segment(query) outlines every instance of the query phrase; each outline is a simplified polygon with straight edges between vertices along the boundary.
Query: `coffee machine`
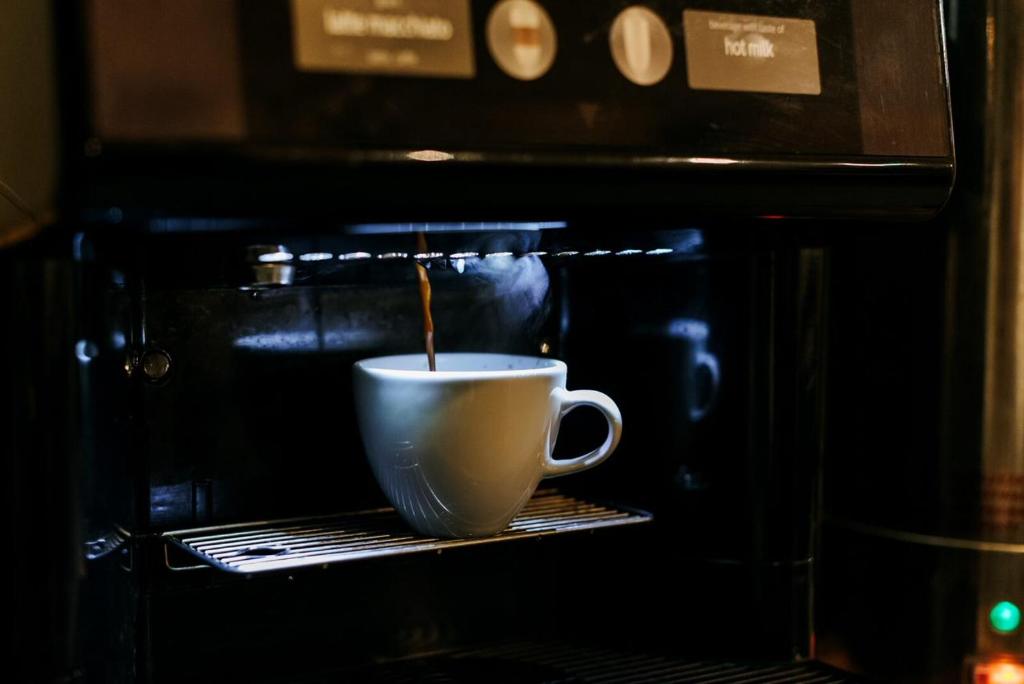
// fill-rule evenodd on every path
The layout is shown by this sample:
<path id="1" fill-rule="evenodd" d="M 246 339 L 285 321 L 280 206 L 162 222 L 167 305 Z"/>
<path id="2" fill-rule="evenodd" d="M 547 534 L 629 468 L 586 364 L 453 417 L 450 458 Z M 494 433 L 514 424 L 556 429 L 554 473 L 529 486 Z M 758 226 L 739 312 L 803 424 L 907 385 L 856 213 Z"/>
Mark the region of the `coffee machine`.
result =
<path id="1" fill-rule="evenodd" d="M 7 432 L 15 466 L 12 502 L 21 583 L 19 662 L 27 678 L 73 681 L 560 681 L 846 682 L 858 677 L 815 660 L 815 606 L 826 413 L 830 246 L 839 235 L 922 230 L 950 196 L 954 164 L 941 9 L 935 0 L 706 1 L 374 0 L 91 0 L 58 5 L 64 151 L 61 222 L 8 258 L 5 315 L 23 334 L 6 338 L 5 373 L 18 399 Z M 352 364 L 362 358 L 423 350 L 416 264 L 430 273 L 437 350 L 513 353 L 564 360 L 572 387 L 601 389 L 622 408 L 624 431 L 618 452 L 595 470 L 544 487 L 504 533 L 482 539 L 440 540 L 411 533 L 390 510 L 365 461 L 352 395 Z M 587 450 L 592 416 L 573 413 L 561 427 L 563 457 Z"/>

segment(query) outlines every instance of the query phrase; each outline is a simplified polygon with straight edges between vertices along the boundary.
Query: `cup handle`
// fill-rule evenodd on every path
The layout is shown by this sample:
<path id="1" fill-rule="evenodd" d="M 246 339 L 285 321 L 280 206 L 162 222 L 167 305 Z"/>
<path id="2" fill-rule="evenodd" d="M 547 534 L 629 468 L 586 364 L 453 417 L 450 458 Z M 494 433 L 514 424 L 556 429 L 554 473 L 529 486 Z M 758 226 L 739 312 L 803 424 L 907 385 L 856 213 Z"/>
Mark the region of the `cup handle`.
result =
<path id="1" fill-rule="evenodd" d="M 589 390 L 568 391 L 561 388 L 555 388 L 552 392 L 551 397 L 556 416 L 544 462 L 543 474 L 545 478 L 562 476 L 586 470 L 602 462 L 614 451 L 620 441 L 622 430 L 622 420 L 620 410 L 611 398 L 600 392 Z M 608 432 L 604 443 L 596 449 L 578 458 L 556 460 L 551 457 L 561 421 L 567 413 L 580 406 L 588 406 L 596 408 L 604 414 L 608 424 Z"/>
<path id="2" fill-rule="evenodd" d="M 719 366 L 716 357 L 712 354 L 703 351 L 698 353 L 696 360 L 697 366 L 705 368 L 709 376 L 710 381 L 710 385 L 706 400 L 702 406 L 690 408 L 690 418 L 692 422 L 697 422 L 703 419 L 714 405 L 719 390 L 720 376 Z"/>

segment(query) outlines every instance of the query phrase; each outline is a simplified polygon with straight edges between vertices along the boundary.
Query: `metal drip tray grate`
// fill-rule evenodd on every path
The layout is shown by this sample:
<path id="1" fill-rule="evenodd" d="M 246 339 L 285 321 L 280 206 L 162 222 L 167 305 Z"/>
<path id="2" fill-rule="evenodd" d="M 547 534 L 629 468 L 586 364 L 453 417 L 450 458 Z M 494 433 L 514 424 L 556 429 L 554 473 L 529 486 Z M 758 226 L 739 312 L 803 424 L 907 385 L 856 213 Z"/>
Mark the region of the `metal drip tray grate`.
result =
<path id="1" fill-rule="evenodd" d="M 392 508 L 328 517 L 287 520 L 165 532 L 166 539 L 209 564 L 230 572 L 249 574 L 337 563 L 379 557 L 406 554 L 641 523 L 651 520 L 651 514 L 581 500 L 550 490 L 537 493 L 505 531 L 491 537 L 467 539 L 440 539 L 421 536 L 410 530 Z"/>
<path id="2" fill-rule="evenodd" d="M 299 680 L 296 684 L 333 684 L 344 681 L 358 681 L 367 683 L 412 684 L 418 682 L 454 684 L 485 682 L 528 684 L 662 684 L 852 684 L 865 681 L 859 677 L 813 661 L 777 663 L 750 663 L 714 660 L 691 660 L 579 647 L 563 643 L 511 643 L 491 647 L 458 651 L 388 662 L 342 673 Z"/>

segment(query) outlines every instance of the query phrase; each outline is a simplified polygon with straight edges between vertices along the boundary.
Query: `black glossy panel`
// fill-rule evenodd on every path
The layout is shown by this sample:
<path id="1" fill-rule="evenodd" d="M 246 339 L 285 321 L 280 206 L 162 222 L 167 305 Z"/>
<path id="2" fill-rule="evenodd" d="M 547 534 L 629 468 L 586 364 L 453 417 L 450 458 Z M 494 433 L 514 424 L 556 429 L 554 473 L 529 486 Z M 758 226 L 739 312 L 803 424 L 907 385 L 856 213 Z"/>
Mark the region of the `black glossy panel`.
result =
<path id="1" fill-rule="evenodd" d="M 231 12 L 204 10 L 196 0 L 138 13 L 120 11 L 122 0 L 94 0 L 109 22 L 98 29 L 67 10 L 65 117 L 68 181 L 64 203 L 90 221 L 108 220 L 111 207 L 130 215 L 307 216 L 435 219 L 470 213 L 480 216 L 596 214 L 604 210 L 652 215 L 679 206 L 700 214 L 814 216 L 928 216 L 945 202 L 952 180 L 947 92 L 935 2 L 922 0 L 885 6 L 900 15 L 875 33 L 876 13 L 852 10 L 850 0 L 825 4 L 801 0 L 718 0 L 711 6 L 686 0 L 660 0 L 649 4 L 671 29 L 675 59 L 665 79 L 649 88 L 635 85 L 618 72 L 608 47 L 608 31 L 623 3 L 576 0 L 547 4 L 559 33 L 559 54 L 549 74 L 529 83 L 505 76 L 490 57 L 483 27 L 494 0 L 472 2 L 476 75 L 472 80 L 302 72 L 294 66 L 289 3 L 234 0 Z M 820 96 L 689 89 L 682 25 L 683 9 L 696 8 L 815 21 L 822 85 Z M 137 57 L 126 47 L 158 26 L 201 43 L 211 41 L 211 21 L 221 28 L 223 43 L 178 56 L 161 41 L 146 42 Z M 412 151 L 442 151 L 424 162 Z M 136 37 L 130 44 L 116 40 L 118 31 Z M 84 56 L 72 48 L 85 35 Z M 168 116 L 183 107 L 187 116 Z"/>
<path id="2" fill-rule="evenodd" d="M 548 73 L 535 81 L 518 81 L 503 74 L 487 51 L 485 23 L 494 1 L 473 2 L 478 74 L 473 80 L 392 78 L 298 72 L 293 63 L 288 2 L 241 2 L 240 7 L 250 133 L 252 141 L 289 145 L 522 152 L 559 152 L 573 154 L 612 149 L 645 154 L 687 154 L 717 156 L 756 154 L 861 154 L 855 63 L 846 56 L 854 52 L 848 0 L 826 6 L 805 0 L 776 0 L 754 3 L 731 0 L 715 2 L 716 10 L 812 19 L 817 24 L 823 89 L 821 96 L 775 95 L 690 90 L 682 34 L 682 9 L 698 4 L 667 0 L 649 3 L 674 34 L 674 64 L 664 80 L 650 87 L 638 87 L 623 77 L 613 62 L 608 40 L 611 25 L 622 4 L 581 0 L 546 3 L 559 37 L 556 61 Z"/>
<path id="3" fill-rule="evenodd" d="M 824 4 L 800 0 L 719 0 L 711 5 L 683 0 L 658 0 L 647 5 L 670 27 L 674 59 L 665 79 L 649 87 L 636 86 L 620 73 L 613 60 L 607 36 L 622 3 L 579 0 L 546 4 L 557 33 L 557 54 L 551 70 L 535 81 L 519 81 L 502 72 L 489 52 L 485 25 L 495 0 L 474 0 L 471 4 L 475 73 L 473 78 L 423 78 L 301 71 L 296 65 L 290 2 L 239 0 L 215 10 L 195 1 L 176 3 L 173 11 L 146 2 L 142 11 L 127 11 L 122 0 L 94 0 L 88 31 L 94 94 L 88 99 L 104 141 L 169 142 L 224 140 L 295 148 L 386 149 L 437 149 L 473 152 L 590 154 L 597 150 L 661 156 L 826 155 L 946 156 L 949 150 L 943 65 L 934 3 L 929 0 L 887 5 L 885 17 L 873 6 L 852 12 L 850 0 Z M 684 8 L 813 20 L 822 88 L 819 96 L 693 90 L 689 87 L 682 21 Z M 193 41 L 196 48 L 182 54 L 172 42 L 143 40 L 146 35 L 165 36 L 169 31 Z M 165 114 L 187 106 L 187 124 Z M 862 143 L 861 119 L 870 134 Z M 132 44 L 116 39 L 117 35 L 134 37 Z"/>

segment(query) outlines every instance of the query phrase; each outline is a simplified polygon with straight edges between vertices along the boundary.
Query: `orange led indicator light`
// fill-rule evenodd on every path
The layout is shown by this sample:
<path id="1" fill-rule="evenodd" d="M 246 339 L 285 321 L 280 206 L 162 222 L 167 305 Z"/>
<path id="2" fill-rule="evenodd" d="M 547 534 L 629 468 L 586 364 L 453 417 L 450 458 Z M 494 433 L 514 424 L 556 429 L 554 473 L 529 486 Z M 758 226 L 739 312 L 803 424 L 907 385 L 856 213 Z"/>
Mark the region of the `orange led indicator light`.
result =
<path id="1" fill-rule="evenodd" d="M 985 663 L 976 666 L 974 674 L 974 684 L 1024 684 L 1024 666 L 1010 662 Z"/>

